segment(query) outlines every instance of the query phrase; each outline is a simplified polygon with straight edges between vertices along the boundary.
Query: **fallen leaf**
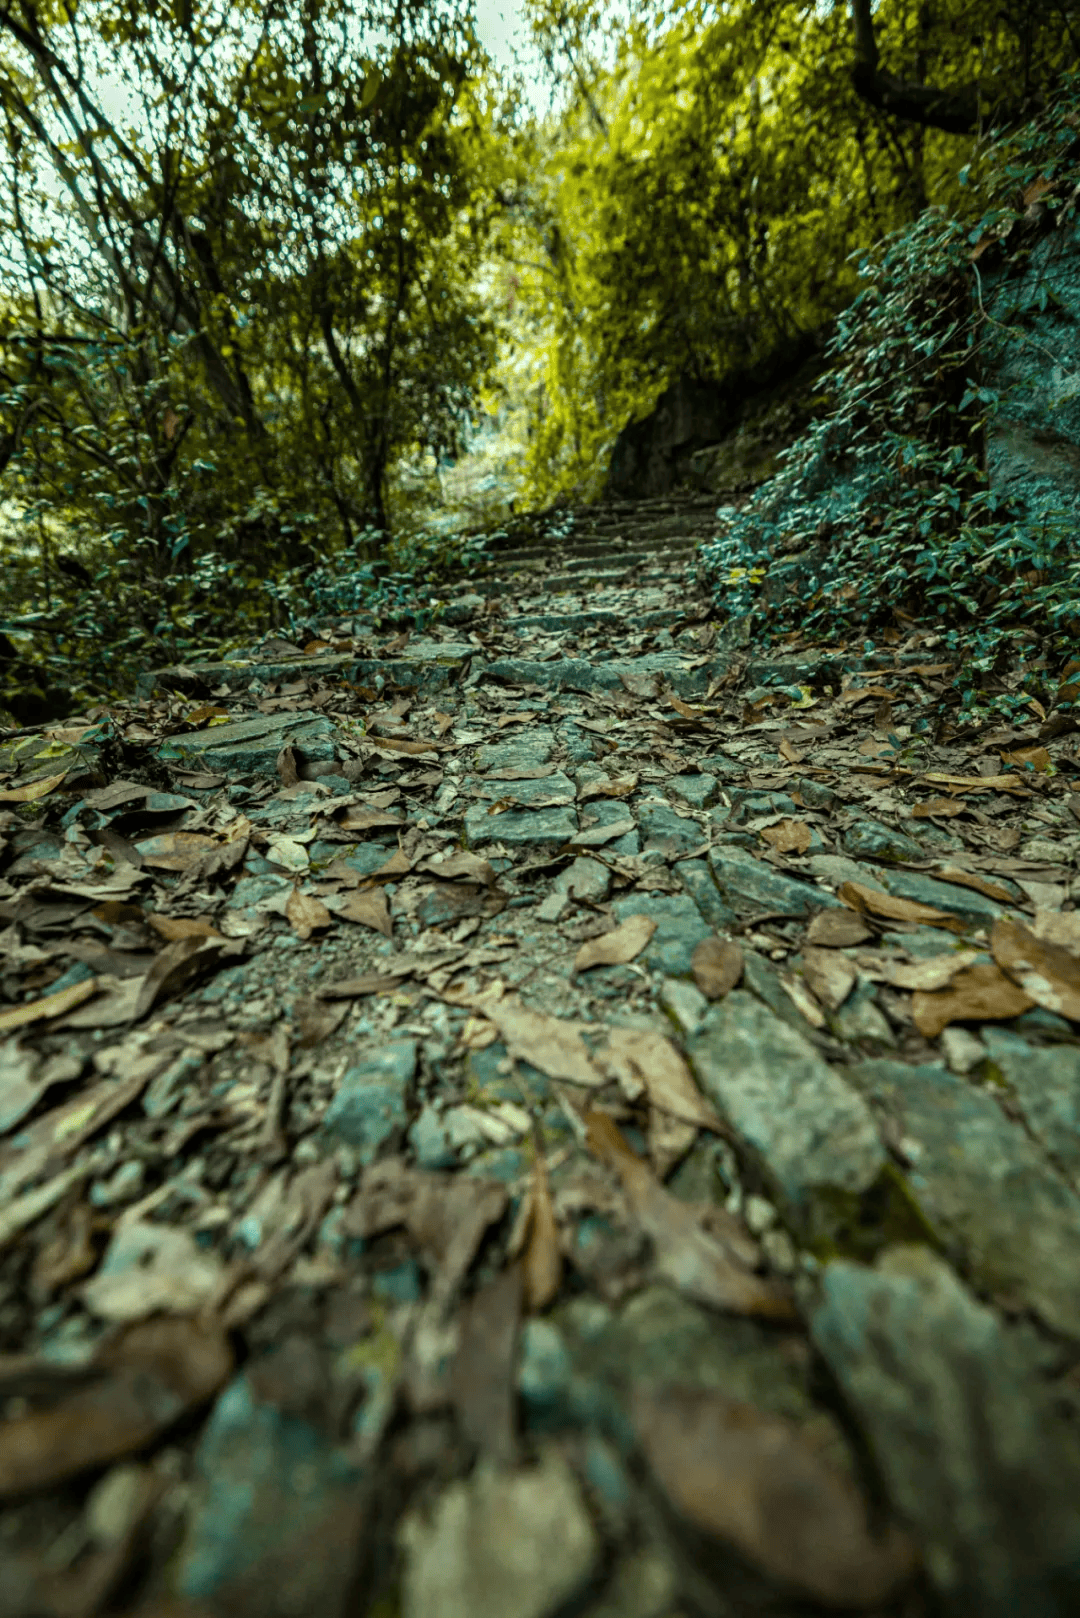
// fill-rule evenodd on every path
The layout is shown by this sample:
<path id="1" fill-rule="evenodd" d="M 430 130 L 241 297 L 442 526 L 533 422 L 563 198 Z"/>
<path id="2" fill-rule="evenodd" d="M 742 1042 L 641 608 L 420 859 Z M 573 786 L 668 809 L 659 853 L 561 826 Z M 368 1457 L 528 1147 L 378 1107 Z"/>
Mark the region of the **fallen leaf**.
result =
<path id="1" fill-rule="evenodd" d="M 843 948 L 859 944 L 873 936 L 872 931 L 857 913 L 849 910 L 828 909 L 817 912 L 812 918 L 807 929 L 807 939 L 809 943 L 829 948 Z"/>
<path id="2" fill-rule="evenodd" d="M 332 900 L 332 912 L 340 919 L 366 926 L 388 938 L 392 938 L 393 928 L 385 895 L 380 887 L 366 890 L 356 890 L 346 895 L 335 895 Z"/>
<path id="3" fill-rule="evenodd" d="M 163 1317 L 134 1326 L 100 1350 L 93 1368 L 97 1378 L 41 1409 L 0 1422 L 0 1497 L 12 1498 L 47 1488 L 145 1448 L 186 1414 L 207 1402 L 228 1379 L 234 1364 L 228 1340 L 218 1325 Z"/>
<path id="4" fill-rule="evenodd" d="M 804 822 L 793 819 L 784 819 L 776 824 L 762 829 L 760 833 L 761 838 L 768 843 L 779 853 L 803 853 L 809 848 L 811 840 L 811 831 L 809 826 Z"/>
<path id="5" fill-rule="evenodd" d="M 669 694 L 668 700 L 671 706 L 684 718 L 690 720 L 700 720 L 703 715 L 703 710 L 694 707 L 673 694 Z"/>
<path id="6" fill-rule="evenodd" d="M 1037 1004 L 1075 1022 L 1080 1021 L 1080 960 L 1067 949 L 1035 934 L 1020 923 L 999 916 L 995 921 L 991 933 L 990 948 L 996 963 L 1018 987 Z"/>
<path id="7" fill-rule="evenodd" d="M 934 878 L 978 892 L 991 899 L 1005 904 L 1014 905 L 1016 901 L 1014 895 L 1007 889 L 975 873 L 971 873 L 954 866 L 949 865 L 935 869 L 929 874 Z"/>
<path id="8" fill-rule="evenodd" d="M 608 777 L 589 781 L 579 788 L 578 799 L 582 801 L 596 797 L 620 798 L 630 796 L 637 788 L 640 777 L 636 774 L 627 774 L 622 776 Z"/>
<path id="9" fill-rule="evenodd" d="M 644 915 L 632 915 L 614 929 L 582 944 L 575 958 L 573 971 L 577 973 L 597 965 L 625 964 L 631 961 L 645 948 L 656 929 L 656 921 Z"/>
<path id="10" fill-rule="evenodd" d="M 739 1258 L 730 1245 L 701 1228 L 693 1208 L 667 1192 L 654 1177 L 649 1168 L 628 1145 L 615 1122 L 606 1114 L 593 1109 L 586 1117 L 587 1143 L 593 1154 L 617 1173 L 639 1225 L 653 1243 L 656 1272 L 687 1296 L 715 1308 L 779 1321 L 794 1321 L 798 1316 L 789 1287 L 756 1275 Z"/>
<path id="11" fill-rule="evenodd" d="M 1018 986 L 993 962 L 969 966 L 956 975 L 946 989 L 936 992 L 916 991 L 913 996 L 912 1013 L 916 1027 L 926 1038 L 935 1038 L 948 1026 L 956 1021 L 1006 1020 L 1021 1014 L 1035 1004 L 1035 1000 Z"/>
<path id="12" fill-rule="evenodd" d="M 57 774 L 39 778 L 21 787 L 0 790 L 0 802 L 15 803 L 26 803 L 38 801 L 56 789 L 64 780 L 70 771 L 66 770 Z"/>
<path id="13" fill-rule="evenodd" d="M 562 1281 L 562 1263 L 557 1222 L 552 1201 L 547 1167 L 542 1150 L 535 1153 L 530 1187 L 522 1269 L 524 1302 L 526 1310 L 533 1313 L 543 1310 L 558 1295 Z"/>
<path id="14" fill-rule="evenodd" d="M 191 1231 L 147 1222 L 132 1221 L 117 1227 L 98 1273 L 81 1287 L 82 1302 L 93 1314 L 110 1322 L 142 1320 L 159 1311 L 180 1314 L 196 1313 L 217 1288 L 223 1269 L 222 1261 L 211 1251 L 201 1249 Z"/>
<path id="15" fill-rule="evenodd" d="M 575 833 L 566 846 L 569 851 L 579 847 L 595 847 L 636 830 L 636 822 L 628 817 L 622 820 L 604 825 L 597 825 Z"/>
<path id="16" fill-rule="evenodd" d="M 648 1029 L 613 1028 L 609 1031 L 607 1043 L 596 1054 L 595 1061 L 620 1082 L 628 1099 L 634 1100 L 644 1091 L 652 1105 L 687 1123 L 721 1134 L 729 1133 L 716 1111 L 700 1092 L 687 1062 L 672 1042 L 663 1035 Z"/>
<path id="17" fill-rule="evenodd" d="M 785 737 L 779 744 L 778 751 L 785 761 L 792 764 L 798 764 L 803 762 L 804 754 L 797 750 Z"/>
<path id="18" fill-rule="evenodd" d="M 514 1264 L 480 1287 L 461 1309 L 460 1330 L 449 1386 L 463 1435 L 489 1461 L 500 1467 L 512 1464 L 515 1456 L 516 1353 L 523 1298 L 522 1267 Z"/>
<path id="19" fill-rule="evenodd" d="M 808 985 L 799 976 L 789 972 L 781 975 L 779 980 L 782 988 L 800 1013 L 811 1025 L 820 1029 L 825 1027 L 826 1019 L 821 1007 Z"/>
<path id="20" fill-rule="evenodd" d="M 61 1016 L 99 992 L 99 981 L 93 977 L 35 1001 L 16 1006 L 0 1013 L 0 1034 Z"/>
<path id="21" fill-rule="evenodd" d="M 222 936 L 206 918 L 183 918 L 151 913 L 145 919 L 148 925 L 169 943 L 184 938 L 216 938 Z"/>
<path id="22" fill-rule="evenodd" d="M 481 883 L 489 887 L 496 883 L 497 876 L 489 861 L 467 851 L 463 851 L 437 862 L 433 859 L 421 860 L 416 869 L 447 881 L 462 880 Z"/>
<path id="23" fill-rule="evenodd" d="M 177 831 L 165 833 L 138 841 L 135 846 L 146 865 L 166 870 L 185 871 L 196 864 L 202 857 L 219 847 L 217 839 L 202 833 Z"/>
<path id="24" fill-rule="evenodd" d="M 861 913 L 868 912 L 883 919 L 909 921 L 955 931 L 964 931 L 965 924 L 959 919 L 929 905 L 871 889 L 862 884 L 849 881 L 841 884 L 836 894 L 844 904 Z"/>
<path id="25" fill-rule="evenodd" d="M 552 1078 L 564 1079 L 583 1086 L 598 1087 L 606 1081 L 593 1064 L 583 1041 L 578 1024 L 525 1006 L 516 996 L 508 996 L 499 1001 L 483 1004 L 477 1007 L 497 1029 L 507 1046 L 510 1055 L 528 1062 Z"/>
<path id="26" fill-rule="evenodd" d="M 223 948 L 236 949 L 236 945 L 224 945 L 216 939 L 207 939 L 196 936 L 175 940 L 160 951 L 142 982 L 132 1013 L 133 1020 L 138 1020 L 158 1002 L 178 993 L 204 972 L 215 965 Z"/>
<path id="27" fill-rule="evenodd" d="M 802 950 L 803 975 L 809 987 L 822 1005 L 833 1011 L 838 1010 L 850 993 L 857 979 L 857 970 L 847 958 L 834 950 L 809 945 Z"/>
<path id="28" fill-rule="evenodd" d="M 882 962 L 882 972 L 887 981 L 894 986 L 906 990 L 934 991 L 948 986 L 959 971 L 966 970 L 978 958 L 975 950 L 961 950 L 952 953 L 923 958 L 912 962 Z"/>
<path id="29" fill-rule="evenodd" d="M 371 742 L 378 751 L 387 751 L 416 756 L 431 753 L 437 753 L 438 747 L 434 741 L 417 741 L 379 736 L 367 736 L 365 740 Z"/>
<path id="30" fill-rule="evenodd" d="M 401 814 L 362 805 L 351 805 L 334 813 L 334 820 L 343 830 L 368 830 L 381 827 L 402 827 L 403 821 Z"/>
<path id="31" fill-rule="evenodd" d="M 912 814 L 914 818 L 949 818 L 968 813 L 967 806 L 957 798 L 936 797 L 912 805 Z"/>
<path id="32" fill-rule="evenodd" d="M 734 988 L 742 976 L 744 961 L 742 948 L 736 941 L 713 937 L 701 940 L 694 950 L 690 963 L 697 988 L 710 1000 L 721 999 Z"/>
<path id="33" fill-rule="evenodd" d="M 1032 931 L 1037 938 L 1060 946 L 1075 955 L 1080 955 L 1080 911 L 1063 912 L 1056 910 L 1037 909 L 1032 926 Z"/>
<path id="34" fill-rule="evenodd" d="M 346 999 L 360 997 L 368 994 L 389 992 L 400 984 L 403 978 L 408 977 L 414 969 L 410 967 L 391 972 L 370 972 L 347 979 L 321 984 L 316 991 L 319 998 L 334 999 Z M 414 970 L 420 970 L 419 963 Z"/>
<path id="35" fill-rule="evenodd" d="M 962 776 L 939 772 L 928 772 L 922 778 L 925 782 L 952 787 L 958 791 L 971 792 L 1001 791 L 1014 793 L 1019 796 L 1031 796 L 1030 790 L 1023 787 L 1016 774 L 1005 774 L 985 777 L 977 776 Z"/>
<path id="36" fill-rule="evenodd" d="M 295 751 L 291 746 L 286 745 L 278 753 L 276 759 L 276 769 L 282 785 L 287 788 L 299 784 L 299 775 Z"/>
<path id="37" fill-rule="evenodd" d="M 333 918 L 330 912 L 322 901 L 312 895 L 304 894 L 298 887 L 294 887 L 288 897 L 285 907 L 285 914 L 298 937 L 306 941 L 315 931 L 322 930 L 331 925 Z"/>
<path id="38" fill-rule="evenodd" d="M 699 1532 L 730 1546 L 766 1576 L 818 1604 L 849 1610 L 889 1605 L 918 1572 L 918 1552 L 908 1536 L 892 1524 L 881 1534 L 872 1533 L 863 1494 L 851 1479 L 825 1459 L 795 1423 L 710 1389 L 636 1387 L 632 1399 L 633 1420 L 639 1441 L 654 1476 L 675 1510 Z"/>
<path id="39" fill-rule="evenodd" d="M 1042 746 L 1035 746 L 1008 752 L 1001 752 L 1000 756 L 1003 763 L 1016 765 L 1023 771 L 1030 771 L 1038 773 L 1048 773 L 1054 768 L 1048 750 Z"/>

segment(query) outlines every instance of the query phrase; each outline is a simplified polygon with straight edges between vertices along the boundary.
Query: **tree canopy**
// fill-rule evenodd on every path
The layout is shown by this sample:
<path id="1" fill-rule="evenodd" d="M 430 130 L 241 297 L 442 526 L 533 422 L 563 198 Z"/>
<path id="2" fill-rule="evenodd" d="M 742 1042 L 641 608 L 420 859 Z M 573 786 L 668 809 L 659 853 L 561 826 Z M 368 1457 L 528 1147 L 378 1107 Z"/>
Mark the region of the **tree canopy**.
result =
<path id="1" fill-rule="evenodd" d="M 597 494 L 615 434 L 677 377 L 738 378 L 780 351 L 817 340 L 857 290 L 856 254 L 932 205 L 963 212 L 956 174 L 1005 123 L 1025 116 L 1076 62 L 1078 7 L 1006 0 L 991 13 L 975 0 L 725 0 L 643 0 L 624 15 L 588 0 L 526 0 L 529 31 L 559 97 L 547 115 L 530 108 L 519 83 L 497 72 L 477 36 L 470 0 L 167 0 L 0 0 L 0 493 L 27 516 L 7 570 L 20 607 L 45 610 L 84 573 L 98 590 L 97 634 L 125 619 L 141 634 L 197 633 L 198 616 L 282 568 L 303 568 L 343 547 L 373 556 L 406 513 L 400 468 L 417 455 L 453 458 L 472 419 L 502 410 L 525 505 Z M 108 112 L 101 92 L 110 83 L 128 95 L 128 117 Z M 63 555 L 45 515 L 63 519 Z"/>

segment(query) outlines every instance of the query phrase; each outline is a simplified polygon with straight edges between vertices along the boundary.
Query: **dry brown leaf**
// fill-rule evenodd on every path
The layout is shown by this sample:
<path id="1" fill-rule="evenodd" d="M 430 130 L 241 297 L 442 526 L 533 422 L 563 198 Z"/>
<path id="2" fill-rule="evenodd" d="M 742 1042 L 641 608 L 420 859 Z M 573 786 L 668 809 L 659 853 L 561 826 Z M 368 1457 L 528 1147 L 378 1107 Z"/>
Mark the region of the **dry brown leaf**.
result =
<path id="1" fill-rule="evenodd" d="M 498 1001 L 485 1002 L 477 1008 L 494 1024 L 507 1046 L 510 1055 L 528 1062 L 552 1078 L 563 1079 L 586 1087 L 598 1087 L 606 1081 L 593 1064 L 581 1036 L 579 1024 L 524 1006 L 516 996 L 508 996 Z"/>
<path id="2" fill-rule="evenodd" d="M 800 764 L 803 760 L 804 754 L 798 751 L 785 737 L 780 743 L 778 750 L 782 758 L 787 762 L 793 764 Z"/>
<path id="3" fill-rule="evenodd" d="M 578 799 L 582 801 L 596 797 L 620 798 L 630 796 L 637 788 L 640 777 L 636 774 L 630 774 L 589 781 L 579 788 Z"/>
<path id="4" fill-rule="evenodd" d="M 420 861 L 416 869 L 447 881 L 462 880 L 481 883 L 489 887 L 493 886 L 497 879 L 495 871 L 488 861 L 469 851 L 461 851 L 439 862 L 429 859 Z"/>
<path id="5" fill-rule="evenodd" d="M 65 779 L 69 771 L 65 770 L 57 774 L 39 778 L 19 788 L 0 789 L 0 802 L 13 803 L 26 803 L 38 801 L 57 788 Z"/>
<path id="6" fill-rule="evenodd" d="M 0 1034 L 63 1015 L 100 991 L 98 978 L 90 978 L 32 1002 L 21 1004 L 0 1013 Z"/>
<path id="7" fill-rule="evenodd" d="M 289 894 L 285 907 L 285 915 L 299 938 L 306 940 L 316 931 L 324 929 L 332 924 L 333 918 L 326 906 L 320 899 L 302 892 L 298 887 L 294 887 Z M 350 895 L 350 899 L 356 896 Z"/>
<path id="8" fill-rule="evenodd" d="M 211 1251 L 200 1249 L 194 1235 L 186 1229 L 136 1220 L 117 1226 L 99 1272 L 80 1289 L 83 1303 L 96 1317 L 113 1322 L 128 1322 L 147 1318 L 158 1311 L 177 1314 L 194 1314 L 212 1296 L 222 1276 L 222 1260 Z"/>
<path id="9" fill-rule="evenodd" d="M 380 827 L 400 827 L 404 824 L 401 815 L 384 809 L 359 804 L 349 806 L 334 813 L 334 820 L 343 830 L 364 831 Z"/>
<path id="10" fill-rule="evenodd" d="M 918 1572 L 919 1560 L 913 1542 L 892 1524 L 880 1535 L 871 1532 L 864 1496 L 850 1478 L 828 1463 L 795 1423 L 708 1389 L 642 1387 L 635 1389 L 632 1408 L 638 1439 L 654 1475 L 678 1513 L 698 1531 L 732 1547 L 770 1579 L 828 1607 L 861 1609 L 889 1605 Z"/>
<path id="11" fill-rule="evenodd" d="M 373 875 L 377 877 L 387 877 L 407 874 L 412 870 L 411 857 L 399 846 L 388 859 Z"/>
<path id="12" fill-rule="evenodd" d="M 156 1003 L 179 992 L 216 963 L 224 946 L 220 940 L 196 937 L 178 939 L 161 950 L 141 983 L 132 1012 L 133 1019 L 137 1020 L 146 1014 Z"/>
<path id="13" fill-rule="evenodd" d="M 528 1219 L 522 1265 L 525 1309 L 533 1313 L 541 1311 L 558 1295 L 562 1281 L 562 1259 L 557 1222 L 551 1196 L 547 1167 L 542 1150 L 535 1153 L 529 1197 Z"/>
<path id="14" fill-rule="evenodd" d="M 862 884 L 848 881 L 842 884 L 837 891 L 838 898 L 852 909 L 891 920 L 908 921 L 955 931 L 964 931 L 964 923 L 958 918 L 925 904 L 871 889 Z"/>
<path id="15" fill-rule="evenodd" d="M 704 939 L 695 947 L 690 963 L 697 988 L 710 1000 L 721 999 L 734 988 L 742 976 L 744 961 L 742 948 L 736 941 L 713 937 Z"/>
<path id="16" fill-rule="evenodd" d="M 644 915 L 632 915 L 613 930 L 582 944 L 576 955 L 573 969 L 575 973 L 597 965 L 625 964 L 631 961 L 645 948 L 656 929 L 656 921 Z"/>
<path id="17" fill-rule="evenodd" d="M 356 890 L 346 895 L 334 897 L 333 911 L 339 918 L 366 926 L 388 938 L 392 937 L 393 929 L 385 895 L 381 889 Z"/>
<path id="18" fill-rule="evenodd" d="M 636 830 L 636 822 L 630 817 L 619 821 L 605 825 L 597 825 L 574 833 L 566 847 L 570 848 L 582 847 L 587 848 L 599 846 L 616 838 Z"/>
<path id="19" fill-rule="evenodd" d="M 921 779 L 929 783 L 951 787 L 958 791 L 971 792 L 1001 791 L 1012 792 L 1020 796 L 1030 796 L 1030 790 L 1023 787 L 1017 774 L 1013 773 L 986 777 L 954 775 L 942 772 L 928 772 Z"/>
<path id="20" fill-rule="evenodd" d="M 1017 765 L 1022 772 L 1029 770 L 1038 773 L 1048 773 L 1053 767 L 1049 751 L 1043 746 L 1035 746 L 1012 751 L 1004 751 L 999 754 L 1003 763 Z"/>
<path id="21" fill-rule="evenodd" d="M 895 987 L 911 991 L 934 991 L 947 987 L 959 971 L 968 969 L 977 958 L 977 950 L 961 950 L 950 953 L 927 957 L 910 962 L 881 962 L 881 969 L 886 980 Z"/>
<path id="22" fill-rule="evenodd" d="M 684 1158 L 696 1141 L 698 1133 L 697 1125 L 685 1122 L 660 1108 L 653 1106 L 649 1109 L 647 1132 L 648 1157 L 658 1181 L 663 1181 L 674 1167 Z"/>
<path id="23" fill-rule="evenodd" d="M 959 799 L 939 796 L 912 805 L 912 814 L 914 818 L 949 818 L 968 813 L 967 806 Z"/>
<path id="24" fill-rule="evenodd" d="M 1002 886 L 993 882 L 986 878 L 951 865 L 935 869 L 929 874 L 934 878 L 975 891 L 991 899 L 1005 904 L 1014 905 L 1016 901 L 1012 893 Z"/>
<path id="25" fill-rule="evenodd" d="M 1036 909 L 1032 930 L 1037 938 L 1057 945 L 1076 955 L 1080 955 L 1080 911 L 1063 912 L 1056 910 Z"/>
<path id="26" fill-rule="evenodd" d="M 802 821 L 787 818 L 772 826 L 763 828 L 760 833 L 761 838 L 772 846 L 779 853 L 803 853 L 808 849 L 811 841 L 811 831 L 809 825 Z"/>
<path id="27" fill-rule="evenodd" d="M 1021 990 L 1040 1006 L 1076 1022 L 1080 1021 L 1080 960 L 1067 949 L 1035 934 L 1020 923 L 999 916 L 992 927 L 990 946 L 995 962 Z"/>
<path id="28" fill-rule="evenodd" d="M 700 720 L 703 715 L 703 710 L 692 706 L 674 694 L 670 694 L 668 699 L 671 705 L 684 719 L 693 720 Z"/>
<path id="29" fill-rule="evenodd" d="M 858 975 L 854 966 L 846 957 L 826 948 L 809 945 L 802 950 L 803 977 L 818 1001 L 830 1010 L 835 1011 L 842 1005 L 854 986 Z"/>
<path id="30" fill-rule="evenodd" d="M 936 1038 L 946 1026 L 958 1021 L 1007 1020 L 1031 1008 L 1036 1002 L 1007 977 L 994 962 L 970 966 L 957 974 L 946 989 L 937 992 L 915 991 L 912 1004 L 913 1021 L 921 1034 L 928 1038 Z"/>
<path id="31" fill-rule="evenodd" d="M 403 967 L 392 972 L 385 971 L 368 973 L 320 985 L 316 992 L 320 998 L 333 999 L 349 999 L 369 994 L 389 992 L 399 986 L 402 980 L 412 974 L 413 968 Z M 416 971 L 421 969 L 418 963 Z"/>
<path id="32" fill-rule="evenodd" d="M 299 781 L 298 766 L 294 749 L 287 745 L 280 750 L 276 758 L 276 769 L 282 785 L 287 788 L 298 785 Z"/>
<path id="33" fill-rule="evenodd" d="M 729 1246 L 702 1229 L 692 1207 L 667 1192 L 654 1177 L 647 1164 L 633 1152 L 610 1116 L 592 1109 L 586 1117 L 587 1143 L 592 1153 L 617 1173 L 639 1224 L 653 1243 L 656 1272 L 687 1296 L 715 1308 L 781 1321 L 793 1321 L 798 1317 L 789 1287 L 756 1275 L 742 1263 Z"/>
<path id="34" fill-rule="evenodd" d="M 829 948 L 842 948 L 856 945 L 873 936 L 871 930 L 858 914 L 850 910 L 828 909 L 817 912 L 812 918 L 807 929 L 807 939 L 809 943 Z"/>
<path id="35" fill-rule="evenodd" d="M 98 1352 L 96 1368 L 102 1375 L 43 1408 L 0 1422 L 0 1498 L 16 1497 L 45 1488 L 146 1448 L 183 1415 L 208 1401 L 232 1374 L 233 1358 L 227 1337 L 216 1324 L 201 1325 L 191 1320 L 163 1318 L 140 1323 Z"/>
<path id="36" fill-rule="evenodd" d="M 663 1035 L 648 1029 L 612 1028 L 606 1044 L 597 1052 L 595 1061 L 620 1082 L 628 1099 L 634 1100 L 644 1091 L 652 1105 L 686 1123 L 718 1133 L 726 1133 L 726 1128 L 713 1107 L 702 1095 L 684 1058 L 672 1042 Z"/>
<path id="37" fill-rule="evenodd" d="M 218 839 L 203 833 L 176 831 L 141 839 L 135 845 L 145 865 L 166 870 L 185 871 L 192 867 L 206 855 L 220 847 Z"/>
<path id="38" fill-rule="evenodd" d="M 175 917 L 154 913 L 145 916 L 146 923 L 168 943 L 185 938 L 216 938 L 222 936 L 206 918 L 187 918 Z"/>
<path id="39" fill-rule="evenodd" d="M 364 739 L 370 742 L 380 751 L 387 751 L 416 756 L 438 752 L 437 744 L 433 741 L 418 741 L 370 735 Z"/>
<path id="40" fill-rule="evenodd" d="M 781 987 L 803 1017 L 813 1026 L 820 1029 L 825 1027 L 826 1019 L 823 1011 L 816 998 L 802 978 L 793 973 L 783 973 L 780 978 Z"/>

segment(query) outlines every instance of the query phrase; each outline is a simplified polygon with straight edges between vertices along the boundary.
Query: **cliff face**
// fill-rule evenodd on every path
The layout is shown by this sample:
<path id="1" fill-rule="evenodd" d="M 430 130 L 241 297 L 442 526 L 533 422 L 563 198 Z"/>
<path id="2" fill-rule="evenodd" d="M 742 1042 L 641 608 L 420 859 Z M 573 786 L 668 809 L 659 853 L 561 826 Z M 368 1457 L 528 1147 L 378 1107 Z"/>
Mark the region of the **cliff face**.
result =
<path id="1" fill-rule="evenodd" d="M 983 385 L 999 394 L 1000 406 L 987 432 L 986 467 L 990 485 L 1019 509 L 1034 527 L 1067 523 L 1074 531 L 1080 519 L 1080 225 L 1063 219 L 1061 227 L 1040 235 L 1020 268 L 1009 265 L 983 276 L 983 297 L 987 316 L 984 342 Z"/>
<path id="2" fill-rule="evenodd" d="M 652 411 L 641 420 L 628 422 L 619 433 L 612 450 L 604 497 L 611 499 L 649 498 L 666 494 L 683 483 L 707 491 L 757 484 L 775 471 L 775 455 L 806 423 L 805 397 L 820 372 L 823 334 L 812 334 L 783 349 L 765 361 L 719 381 L 681 376 L 661 394 Z"/>

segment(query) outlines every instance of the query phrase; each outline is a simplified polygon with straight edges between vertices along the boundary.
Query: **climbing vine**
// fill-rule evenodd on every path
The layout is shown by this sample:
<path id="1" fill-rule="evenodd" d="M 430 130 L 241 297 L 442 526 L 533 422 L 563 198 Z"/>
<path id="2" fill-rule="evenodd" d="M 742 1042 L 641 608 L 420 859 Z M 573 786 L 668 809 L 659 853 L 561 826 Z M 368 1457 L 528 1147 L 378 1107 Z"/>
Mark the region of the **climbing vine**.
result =
<path id="1" fill-rule="evenodd" d="M 837 320 L 828 350 L 835 367 L 821 381 L 827 407 L 786 453 L 782 469 L 739 510 L 720 511 L 720 532 L 703 550 L 704 569 L 724 615 L 752 618 L 756 638 L 768 640 L 797 628 L 816 639 L 874 635 L 912 622 L 937 621 L 950 651 L 962 657 L 965 708 L 1013 711 L 1032 699 L 1025 681 L 1013 693 L 994 689 L 1005 656 L 1035 644 L 1039 653 L 1063 656 L 1080 630 L 1080 566 L 1073 547 L 1074 513 L 1046 496 L 1022 501 L 993 474 L 995 439 L 1023 387 L 1008 354 L 1033 357 L 1040 342 L 1031 317 L 1052 306 L 1055 293 L 1034 252 L 1050 233 L 1071 228 L 1080 194 L 1080 76 L 1067 79 L 1050 108 L 1018 133 L 986 147 L 959 177 L 969 200 L 958 215 L 931 207 L 858 260 L 862 289 Z"/>

